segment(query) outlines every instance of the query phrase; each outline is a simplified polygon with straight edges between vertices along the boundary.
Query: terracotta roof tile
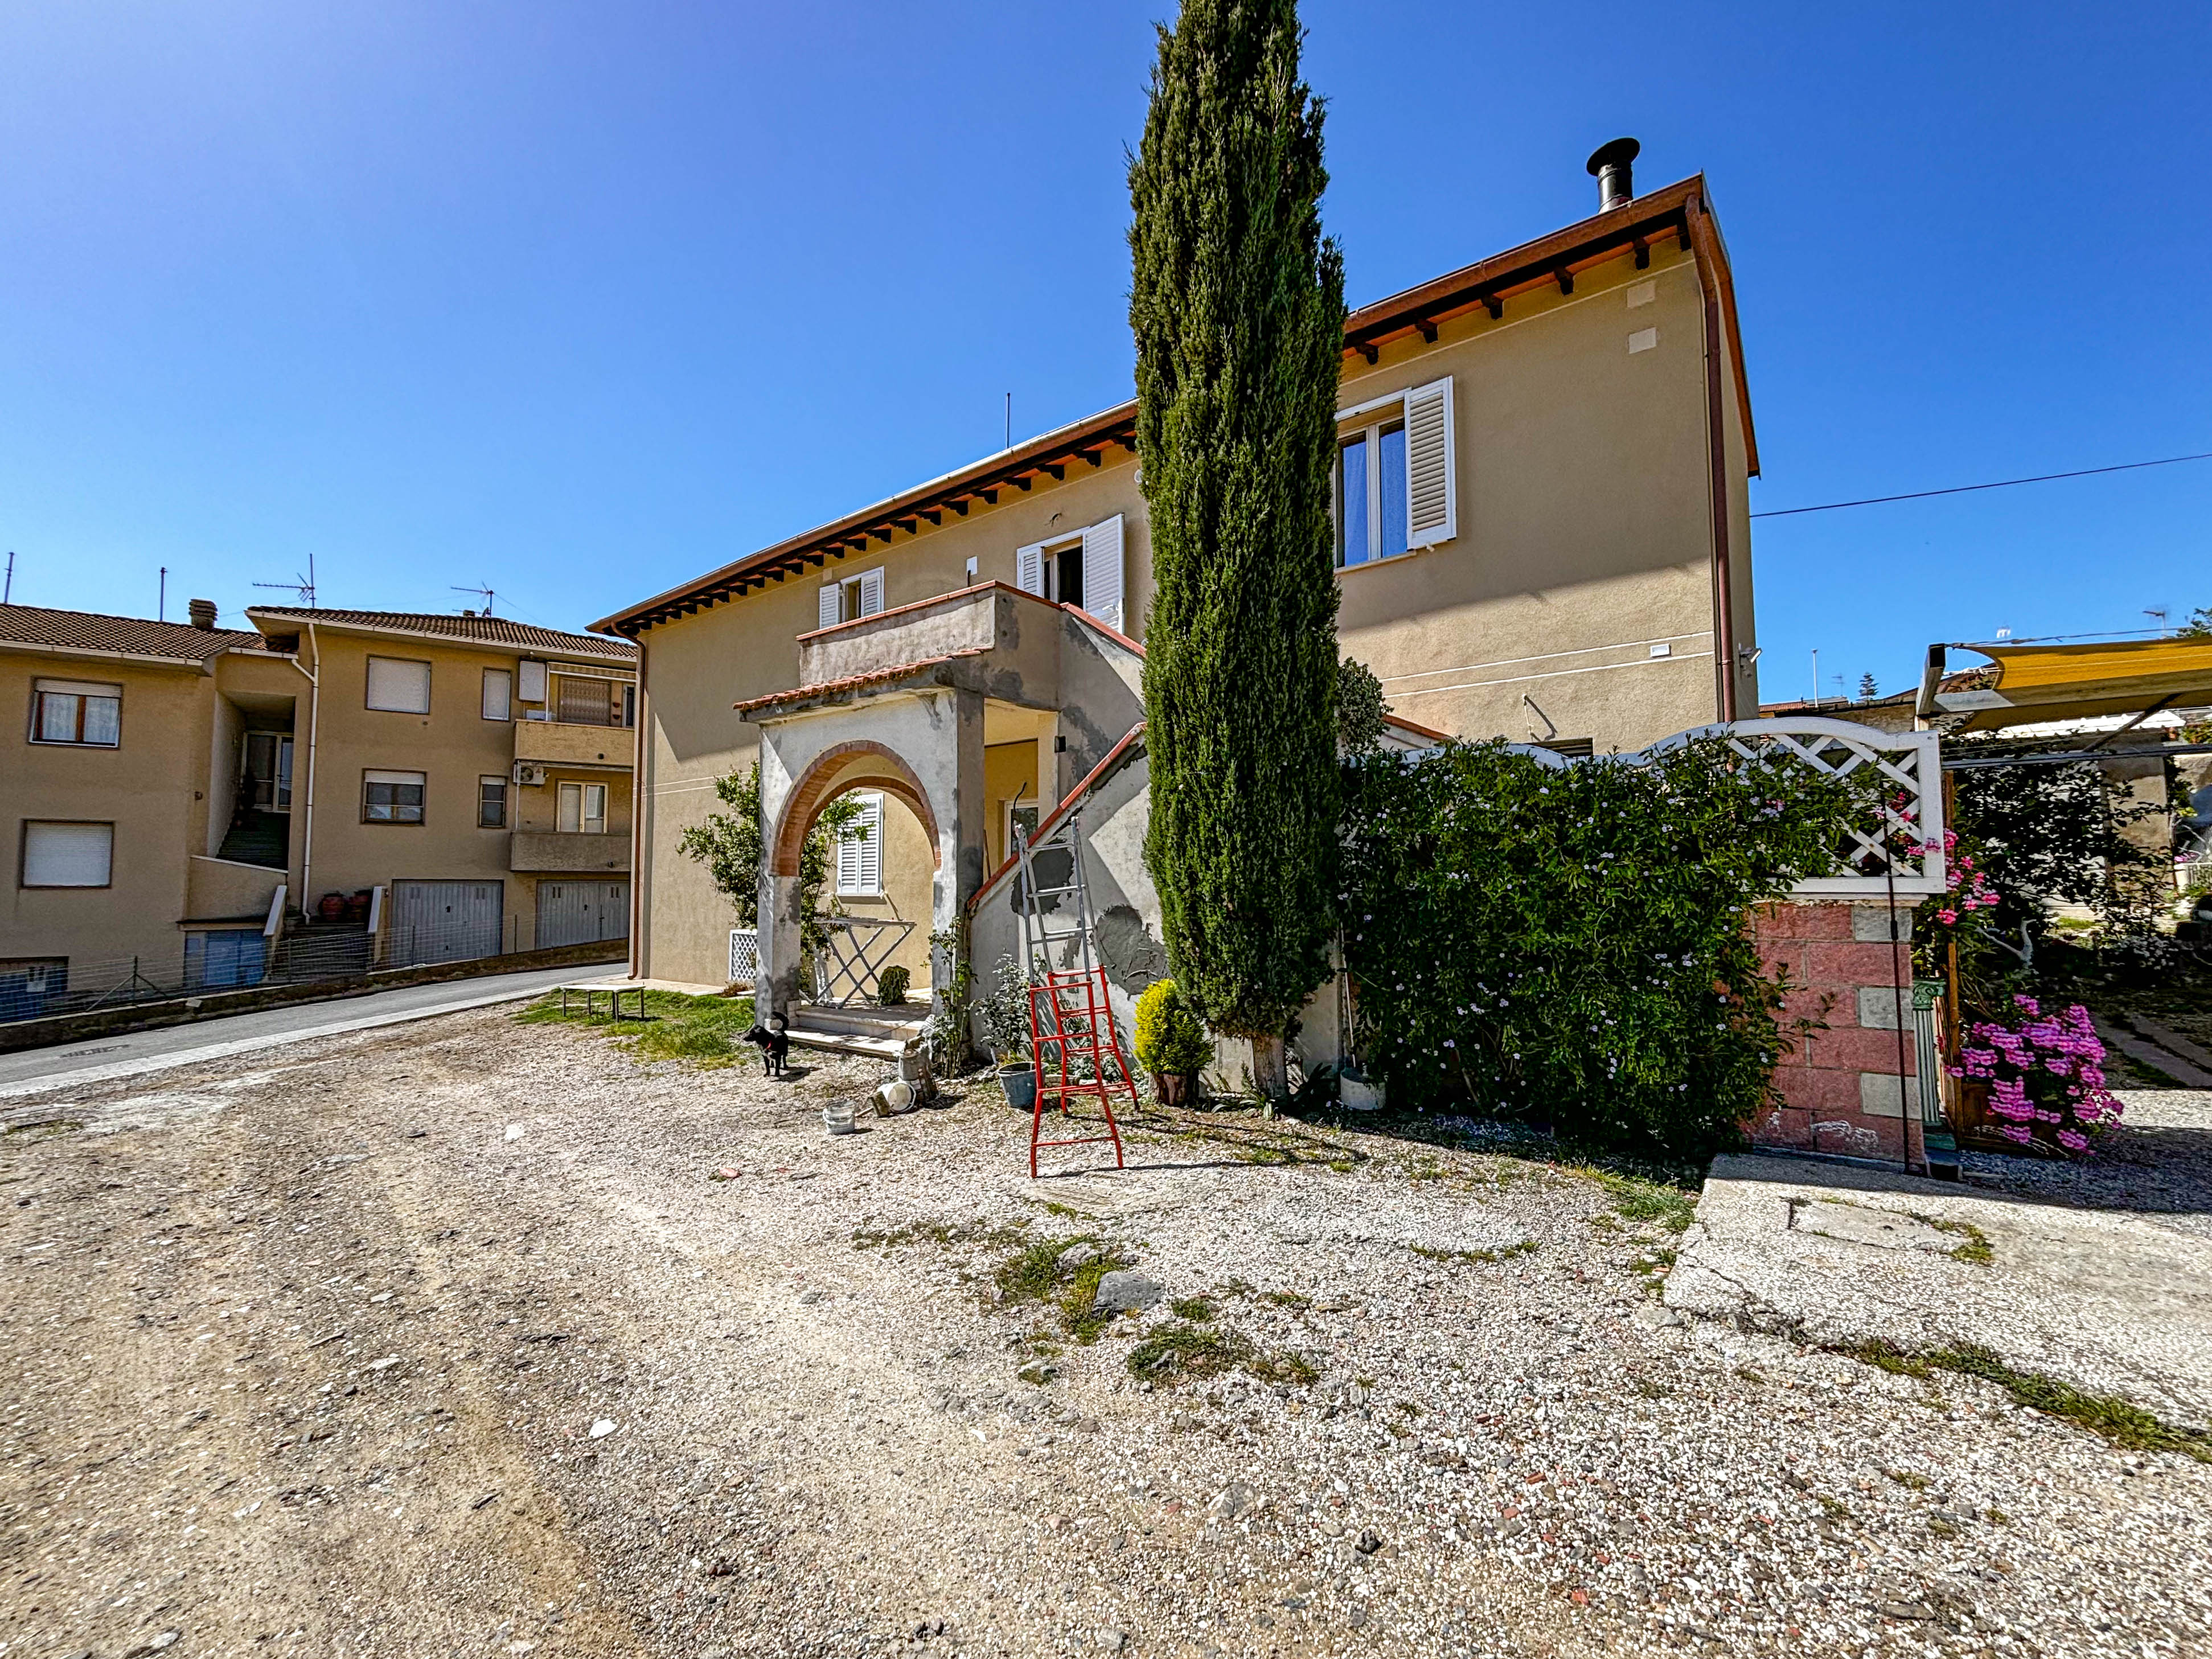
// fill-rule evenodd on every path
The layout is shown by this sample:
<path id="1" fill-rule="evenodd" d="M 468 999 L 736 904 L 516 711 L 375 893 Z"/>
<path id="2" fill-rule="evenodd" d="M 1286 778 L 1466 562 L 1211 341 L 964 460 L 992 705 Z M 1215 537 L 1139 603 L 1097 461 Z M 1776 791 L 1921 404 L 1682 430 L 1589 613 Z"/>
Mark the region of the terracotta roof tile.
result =
<path id="1" fill-rule="evenodd" d="M 750 719 L 754 712 L 906 678 L 958 659 L 987 654 L 988 647 L 971 647 L 917 660 L 832 680 L 805 684 L 732 705 L 742 718 Z"/>
<path id="2" fill-rule="evenodd" d="M 380 629 L 446 638 L 523 647 L 538 650 L 635 659 L 637 647 L 629 641 L 603 635 L 550 629 L 502 617 L 444 613 L 413 613 L 259 605 L 250 607 L 246 615 L 257 620 L 315 622 L 330 625 Z"/>
<path id="3" fill-rule="evenodd" d="M 23 644 L 180 660 L 204 660 L 228 650 L 266 652 L 269 643 L 258 632 L 228 629 L 202 629 L 186 623 L 74 611 L 7 605 L 0 606 L 0 640 Z"/>

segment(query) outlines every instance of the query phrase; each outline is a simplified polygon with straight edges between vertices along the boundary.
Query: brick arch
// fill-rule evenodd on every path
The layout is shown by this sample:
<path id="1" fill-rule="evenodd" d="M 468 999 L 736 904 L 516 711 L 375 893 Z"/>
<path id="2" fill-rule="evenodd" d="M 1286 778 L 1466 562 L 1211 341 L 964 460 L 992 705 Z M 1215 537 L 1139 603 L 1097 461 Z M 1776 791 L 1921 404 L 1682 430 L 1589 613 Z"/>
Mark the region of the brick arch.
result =
<path id="1" fill-rule="evenodd" d="M 905 804 L 922 823 L 934 866 L 942 866 L 938 825 L 926 792 L 908 763 L 890 749 L 872 740 L 854 740 L 831 746 L 809 763 L 790 793 L 771 849 L 770 871 L 775 876 L 797 877 L 804 840 L 823 809 L 835 798 L 857 788 L 878 789 Z M 855 757 L 864 756 L 876 764 L 848 775 L 839 775 Z"/>

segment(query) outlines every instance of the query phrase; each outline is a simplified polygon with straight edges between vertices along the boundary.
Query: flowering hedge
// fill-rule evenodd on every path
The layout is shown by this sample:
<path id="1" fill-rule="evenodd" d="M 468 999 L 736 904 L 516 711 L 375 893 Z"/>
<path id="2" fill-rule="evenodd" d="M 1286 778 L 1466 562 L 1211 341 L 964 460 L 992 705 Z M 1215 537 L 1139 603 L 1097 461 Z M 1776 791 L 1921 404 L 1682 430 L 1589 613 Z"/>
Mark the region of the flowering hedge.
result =
<path id="1" fill-rule="evenodd" d="M 2090 1132 L 2118 1123 L 2123 1107 L 2105 1088 L 2104 1049 L 2085 1007 L 2075 1004 L 2059 1013 L 2045 1015 L 2036 999 L 2022 994 L 2013 998 L 2017 1024 L 1978 1020 L 1968 1027 L 1953 1075 L 1990 1082 L 1989 1112 L 2001 1120 L 1996 1131 L 2007 1139 L 2024 1146 L 2043 1139 L 2076 1155 L 2090 1151 Z"/>
<path id="2" fill-rule="evenodd" d="M 1399 1104 L 1418 1108 L 1454 1101 L 1544 1120 L 1585 1140 L 1688 1153 L 1727 1142 L 1769 1101 L 1781 1046 L 1784 983 L 1769 974 L 1750 927 L 1752 908 L 1835 866 L 1836 825 L 1867 799 L 1862 786 L 1800 768 L 1746 761 L 1721 740 L 1697 740 L 1642 764 L 1603 757 L 1556 769 L 1500 743 L 1447 745 L 1414 757 L 1382 753 L 1346 762 L 1340 908 L 1361 1059 Z"/>

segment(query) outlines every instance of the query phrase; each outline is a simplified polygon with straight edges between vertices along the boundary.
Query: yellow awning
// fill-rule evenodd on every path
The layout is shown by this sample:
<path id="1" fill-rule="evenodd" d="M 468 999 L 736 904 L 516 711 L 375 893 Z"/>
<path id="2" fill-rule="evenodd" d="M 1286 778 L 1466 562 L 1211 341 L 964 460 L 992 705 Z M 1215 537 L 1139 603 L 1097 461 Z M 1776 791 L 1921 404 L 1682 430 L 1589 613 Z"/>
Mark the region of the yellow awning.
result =
<path id="1" fill-rule="evenodd" d="M 1993 685 L 1935 694 L 1940 713 L 1970 715 L 1960 730 L 1975 731 L 2101 715 L 2137 714 L 2161 707 L 2212 704 L 2212 640 L 2169 637 L 2153 640 L 2080 644 L 2018 645 L 2000 642 L 1958 647 L 1988 656 L 1999 670 Z"/>

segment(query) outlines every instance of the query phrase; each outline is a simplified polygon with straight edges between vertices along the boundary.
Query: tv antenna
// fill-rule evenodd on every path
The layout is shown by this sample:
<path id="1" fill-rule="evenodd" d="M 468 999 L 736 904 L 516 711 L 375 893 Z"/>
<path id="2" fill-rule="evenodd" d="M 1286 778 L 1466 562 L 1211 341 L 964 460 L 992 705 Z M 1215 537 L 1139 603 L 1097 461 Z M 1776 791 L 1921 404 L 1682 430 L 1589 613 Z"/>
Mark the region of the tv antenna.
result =
<path id="1" fill-rule="evenodd" d="M 313 607 L 316 605 L 315 567 L 313 555 L 310 552 L 306 574 L 295 574 L 295 580 L 289 582 L 255 582 L 251 585 L 258 588 L 289 591 L 296 592 L 301 606 Z"/>
<path id="2" fill-rule="evenodd" d="M 482 595 L 484 602 L 481 615 L 489 617 L 493 613 L 494 591 L 487 586 L 454 586 L 450 590 Z"/>

